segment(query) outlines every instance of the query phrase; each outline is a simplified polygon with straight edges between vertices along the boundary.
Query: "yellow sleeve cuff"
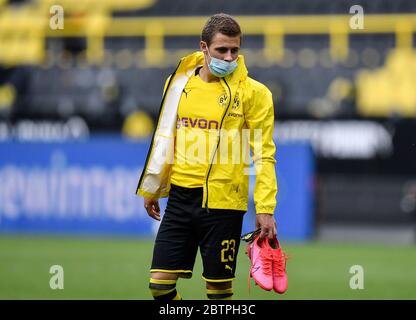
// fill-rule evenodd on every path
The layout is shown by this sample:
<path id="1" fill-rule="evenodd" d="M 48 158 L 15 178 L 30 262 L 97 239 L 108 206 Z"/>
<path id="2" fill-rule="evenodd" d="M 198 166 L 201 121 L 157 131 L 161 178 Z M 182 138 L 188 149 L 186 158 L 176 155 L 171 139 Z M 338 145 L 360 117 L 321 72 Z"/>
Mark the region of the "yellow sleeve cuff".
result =
<path id="1" fill-rule="evenodd" d="M 167 192 L 162 193 L 160 194 L 156 194 L 144 191 L 145 190 L 139 189 L 136 194 L 136 195 L 148 198 L 156 199 L 168 197 L 169 193 Z"/>
<path id="2" fill-rule="evenodd" d="M 275 210 L 275 207 L 273 206 L 256 206 L 256 214 L 268 214 L 273 215 Z"/>

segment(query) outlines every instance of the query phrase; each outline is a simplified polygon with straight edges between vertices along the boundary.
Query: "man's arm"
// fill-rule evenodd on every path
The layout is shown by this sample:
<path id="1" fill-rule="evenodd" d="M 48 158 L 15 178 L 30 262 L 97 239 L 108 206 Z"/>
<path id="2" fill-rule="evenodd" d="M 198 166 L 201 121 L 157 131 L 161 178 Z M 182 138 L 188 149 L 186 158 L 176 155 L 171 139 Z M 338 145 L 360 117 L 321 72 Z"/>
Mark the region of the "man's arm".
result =
<path id="1" fill-rule="evenodd" d="M 144 194 L 144 192 L 139 190 L 139 194 L 142 194 L 144 198 L 144 207 L 147 212 L 149 216 L 156 220 L 160 221 L 160 209 L 158 199 L 156 195 Z M 163 92 L 163 96 L 166 92 L 167 86 L 172 75 L 170 75 L 165 82 Z M 150 149 L 149 152 L 151 151 Z"/>
<path id="2" fill-rule="evenodd" d="M 263 91 L 258 91 L 253 98 L 252 104 L 248 109 L 246 113 L 246 121 L 250 131 L 250 147 L 252 151 L 254 164 L 256 172 L 256 180 L 254 190 L 254 200 L 256 211 L 256 227 L 261 227 L 260 239 L 266 236 L 271 239 L 276 236 L 276 224 L 273 216 L 276 205 L 276 201 L 277 185 L 275 169 L 275 154 L 276 148 L 273 140 L 274 118 L 274 109 L 272 95 L 268 88 L 262 87 Z"/>

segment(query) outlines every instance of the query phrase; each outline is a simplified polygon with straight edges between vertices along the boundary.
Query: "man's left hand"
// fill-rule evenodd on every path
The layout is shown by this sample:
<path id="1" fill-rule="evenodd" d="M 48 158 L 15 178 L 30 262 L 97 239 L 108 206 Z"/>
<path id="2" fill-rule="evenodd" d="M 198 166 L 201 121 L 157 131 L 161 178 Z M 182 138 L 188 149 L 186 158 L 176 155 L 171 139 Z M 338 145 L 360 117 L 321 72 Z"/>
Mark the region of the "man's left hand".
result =
<path id="1" fill-rule="evenodd" d="M 266 237 L 270 239 L 274 239 L 276 236 L 277 232 L 276 223 L 272 214 L 264 214 L 258 213 L 260 214 L 256 214 L 256 228 L 261 228 L 261 232 L 260 233 L 259 238 L 262 239 Z"/>

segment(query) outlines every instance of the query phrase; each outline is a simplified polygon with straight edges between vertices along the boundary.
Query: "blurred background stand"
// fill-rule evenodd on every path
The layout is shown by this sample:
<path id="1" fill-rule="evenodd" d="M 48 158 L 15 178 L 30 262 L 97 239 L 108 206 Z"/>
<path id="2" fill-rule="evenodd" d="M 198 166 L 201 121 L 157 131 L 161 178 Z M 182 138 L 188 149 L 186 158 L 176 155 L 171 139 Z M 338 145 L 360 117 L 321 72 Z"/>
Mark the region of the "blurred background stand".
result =
<path id="1" fill-rule="evenodd" d="M 415 243 L 416 120 L 416 52 L 414 48 L 414 31 L 416 27 L 416 2 L 407 0 L 387 1 L 376 0 L 346 1 L 317 0 L 267 1 L 176 0 L 88 0 L 24 0 L 18 1 L 0 0 L 0 142 L 2 153 L 12 143 L 61 143 L 68 171 L 77 166 L 66 153 L 66 144 L 78 142 L 89 143 L 118 141 L 113 148 L 124 148 L 124 143 L 136 143 L 141 153 L 145 152 L 156 123 L 165 79 L 174 69 L 181 57 L 198 49 L 200 32 L 208 16 L 217 12 L 226 12 L 237 17 L 243 31 L 242 52 L 245 56 L 250 76 L 268 85 L 274 96 L 276 124 L 274 137 L 277 144 L 277 171 L 287 145 L 308 144 L 312 152 L 301 155 L 310 166 L 303 177 L 302 192 L 284 181 L 296 178 L 283 172 L 280 178 L 278 218 L 298 227 L 307 220 L 306 233 L 294 239 L 289 236 L 291 230 L 283 228 L 281 237 L 296 240 L 360 241 L 396 243 Z M 0 207 L 0 231 L 4 229 L 11 208 L 15 208 L 9 227 L 34 214 L 22 206 L 22 202 L 10 197 L 17 187 L 21 192 L 30 186 L 22 183 L 1 188 Z M 7 160 L 3 153 L 0 172 L 5 180 L 10 165 L 35 173 L 39 164 L 21 160 L 30 155 L 9 155 Z M 362 29 L 352 29 L 350 7 L 358 4 L 364 9 L 364 24 Z M 88 154 L 92 161 L 88 166 L 108 167 L 111 163 Z M 292 206 L 298 198 L 289 196 L 298 193 L 309 199 L 305 207 Z M 137 161 L 134 181 L 138 178 L 144 161 Z M 104 188 L 104 182 L 97 178 L 96 188 Z M 56 160 L 56 154 L 52 151 L 44 156 Z M 60 18 L 56 5 L 63 9 L 63 22 Z M 298 212 L 285 212 L 286 205 Z M 130 182 L 131 194 L 135 189 L 134 182 Z M 39 162 L 50 171 L 47 162 Z M 75 200 L 88 196 L 80 193 Z M 121 160 L 128 155 L 119 153 Z M 45 201 L 54 203 L 50 196 Z M 293 219 L 300 216 L 302 221 Z"/>

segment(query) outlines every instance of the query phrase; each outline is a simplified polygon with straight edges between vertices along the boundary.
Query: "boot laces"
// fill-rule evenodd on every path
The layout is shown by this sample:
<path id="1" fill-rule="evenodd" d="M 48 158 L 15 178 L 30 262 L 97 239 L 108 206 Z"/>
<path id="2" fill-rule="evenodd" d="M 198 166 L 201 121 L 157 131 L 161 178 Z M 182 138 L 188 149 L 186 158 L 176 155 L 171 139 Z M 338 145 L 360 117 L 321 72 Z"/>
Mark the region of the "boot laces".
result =
<path id="1" fill-rule="evenodd" d="M 263 266 L 263 270 L 264 274 L 269 275 L 273 274 L 272 273 L 272 266 L 273 258 L 272 253 L 270 250 L 262 249 L 261 251 L 260 249 L 259 257 L 261 261 Z"/>
<path id="2" fill-rule="evenodd" d="M 288 260 L 288 256 L 282 251 L 277 251 L 279 252 L 275 252 L 273 256 L 273 265 L 275 273 L 280 276 L 285 274 L 286 261 Z"/>

